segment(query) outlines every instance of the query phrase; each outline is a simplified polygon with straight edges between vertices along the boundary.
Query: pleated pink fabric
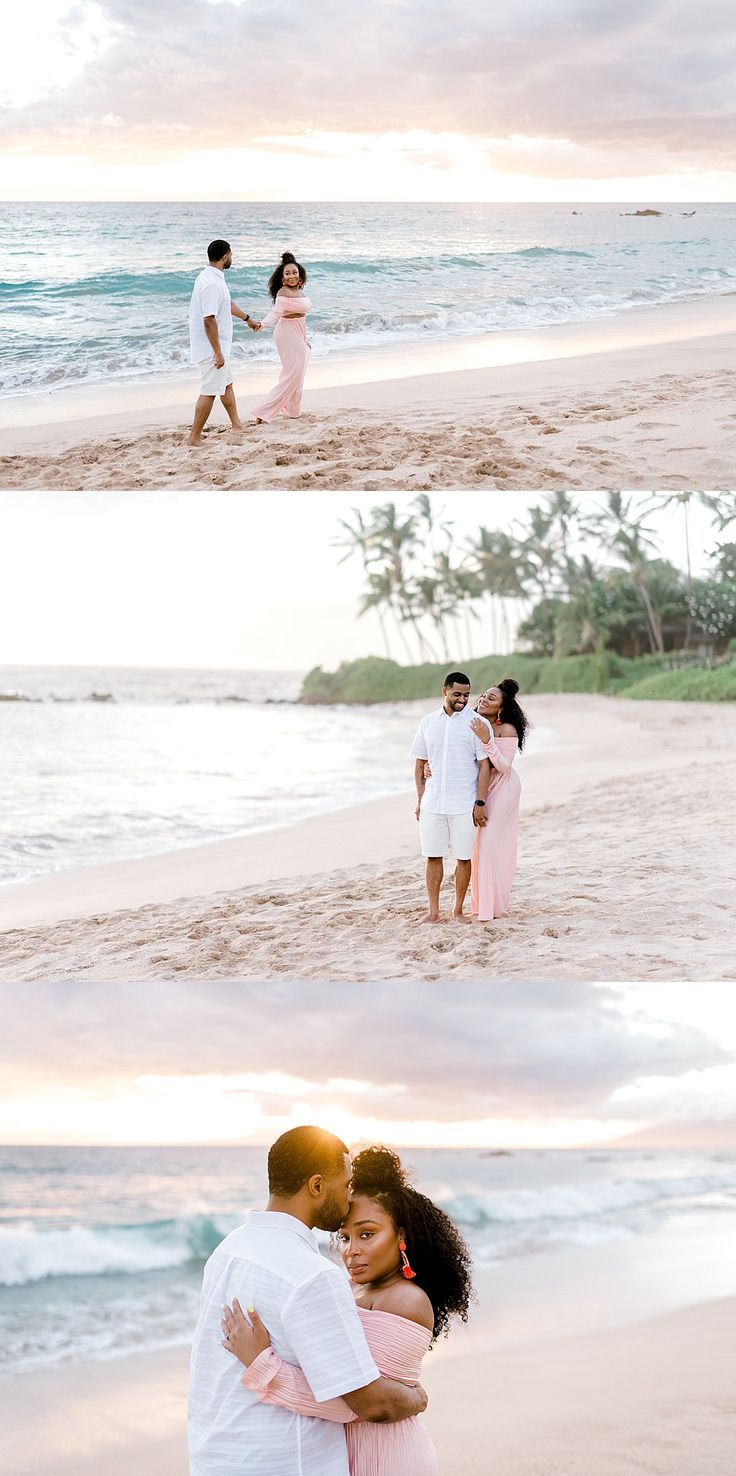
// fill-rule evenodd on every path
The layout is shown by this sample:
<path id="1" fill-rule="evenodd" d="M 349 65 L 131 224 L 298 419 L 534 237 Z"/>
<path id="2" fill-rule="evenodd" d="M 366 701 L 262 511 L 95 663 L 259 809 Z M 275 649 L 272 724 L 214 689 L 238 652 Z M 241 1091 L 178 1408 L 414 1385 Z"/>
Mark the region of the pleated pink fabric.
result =
<path id="1" fill-rule="evenodd" d="M 346 1426 L 350 1476 L 437 1476 L 438 1469 L 436 1453 L 420 1416 L 390 1424 L 375 1424 L 359 1421 Z M 394 1314 L 358 1308 L 370 1350 L 382 1374 L 408 1382 L 419 1382 L 422 1360 L 432 1338 L 429 1330 Z"/>
<path id="2" fill-rule="evenodd" d="M 517 858 L 519 807 L 521 788 L 519 777 L 512 767 L 518 748 L 517 737 L 495 738 L 492 734 L 489 743 L 482 745 L 494 768 L 492 783 L 486 801 L 487 825 L 477 830 L 471 876 L 471 906 L 473 914 L 482 922 L 505 916 L 508 911 Z"/>
<path id="3" fill-rule="evenodd" d="M 350 1476 L 438 1476 L 437 1456 L 420 1416 L 389 1424 L 373 1424 L 358 1420 L 343 1399 L 337 1398 L 318 1404 L 301 1369 L 283 1362 L 272 1348 L 257 1357 L 241 1380 L 265 1402 L 280 1404 L 296 1413 L 325 1418 L 345 1424 Z M 419 1381 L 422 1361 L 431 1341 L 430 1331 L 404 1318 L 386 1312 L 357 1308 L 370 1350 L 381 1374 L 410 1383 Z"/>
<path id="4" fill-rule="evenodd" d="M 275 322 L 274 339 L 281 362 L 281 371 L 278 383 L 266 398 L 253 411 L 254 416 L 266 422 L 271 422 L 281 414 L 291 418 L 298 418 L 301 413 L 301 403 L 305 376 L 311 350 L 307 340 L 306 316 L 285 319 L 282 314 L 290 312 L 308 313 L 312 305 L 310 300 L 303 292 L 293 296 L 277 297 L 274 307 L 263 321 L 263 327 Z"/>

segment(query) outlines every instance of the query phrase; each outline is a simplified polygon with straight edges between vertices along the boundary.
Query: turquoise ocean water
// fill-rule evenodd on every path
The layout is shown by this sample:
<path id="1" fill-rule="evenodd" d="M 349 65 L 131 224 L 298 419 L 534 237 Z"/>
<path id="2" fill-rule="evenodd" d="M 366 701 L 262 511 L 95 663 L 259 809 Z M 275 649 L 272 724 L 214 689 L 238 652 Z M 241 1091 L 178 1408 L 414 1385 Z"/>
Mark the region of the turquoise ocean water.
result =
<path id="1" fill-rule="evenodd" d="M 360 204 L 6 204 L 0 217 L 0 297 L 5 331 L 0 342 L 0 385 L 6 396 L 188 373 L 187 307 L 192 284 L 212 237 L 226 236 L 235 252 L 228 279 L 234 298 L 256 314 L 265 311 L 267 278 L 283 249 L 293 249 L 308 268 L 314 309 L 310 325 L 314 355 L 352 354 L 391 345 L 445 342 L 469 335 L 601 319 L 629 308 L 721 294 L 736 288 L 736 205 L 662 205 L 659 218 L 636 218 L 627 204 L 581 206 Z M 236 355 L 245 360 L 275 356 L 270 335 L 255 336 L 236 327 Z"/>
<path id="2" fill-rule="evenodd" d="M 138 1349 L 187 1343 L 194 1323 L 203 1263 L 221 1237 L 241 1221 L 244 1210 L 264 1204 L 265 1149 L 234 1146 L 158 1148 L 0 1148 L 0 1371 L 114 1356 Z M 420 1187 L 444 1207 L 462 1227 L 478 1265 L 502 1269 L 515 1259 L 618 1242 L 624 1255 L 663 1230 L 697 1246 L 703 1236 L 718 1235 L 727 1243 L 736 1210 L 736 1154 L 724 1152 L 682 1153 L 626 1150 L 524 1151 L 500 1156 L 485 1150 L 422 1149 L 403 1153 Z M 726 1257 L 707 1286 L 700 1275 L 700 1294 L 718 1296 L 736 1288 Z"/>

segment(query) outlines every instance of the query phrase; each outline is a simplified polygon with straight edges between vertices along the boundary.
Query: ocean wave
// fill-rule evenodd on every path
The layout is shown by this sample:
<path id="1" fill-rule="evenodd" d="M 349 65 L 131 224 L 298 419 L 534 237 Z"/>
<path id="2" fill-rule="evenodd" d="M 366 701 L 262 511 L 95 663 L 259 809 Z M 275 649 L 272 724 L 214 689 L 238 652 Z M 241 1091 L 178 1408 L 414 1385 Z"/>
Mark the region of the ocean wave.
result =
<path id="1" fill-rule="evenodd" d="M 0 1226 L 0 1286 L 19 1286 L 52 1278 L 139 1274 L 203 1261 L 238 1220 L 228 1224 L 206 1214 L 143 1224 L 89 1227 L 80 1225 L 48 1229 L 27 1221 L 13 1226 Z"/>
<path id="2" fill-rule="evenodd" d="M 476 1250 L 506 1255 L 550 1238 L 577 1243 L 594 1243 L 613 1227 L 625 1230 L 628 1212 L 705 1203 L 710 1209 L 733 1208 L 736 1200 L 736 1164 L 726 1164 L 722 1170 L 696 1175 L 558 1184 L 544 1188 L 460 1194 L 443 1199 L 443 1207 L 472 1238 Z M 31 1221 L 0 1227 L 0 1286 L 19 1286 L 52 1278 L 139 1275 L 203 1262 L 224 1236 L 240 1222 L 238 1218 L 198 1213 L 188 1216 L 136 1224 L 45 1228 Z"/>
<path id="3" fill-rule="evenodd" d="M 736 1194 L 736 1165 L 730 1165 L 722 1171 L 705 1175 L 642 1179 L 598 1180 L 592 1183 L 558 1185 L 543 1189 L 530 1189 L 482 1195 L 459 1195 L 444 1207 L 462 1225 L 476 1230 L 497 1225 L 542 1225 L 551 1221 L 587 1220 L 624 1213 L 631 1210 L 698 1198 L 720 1192 Z"/>

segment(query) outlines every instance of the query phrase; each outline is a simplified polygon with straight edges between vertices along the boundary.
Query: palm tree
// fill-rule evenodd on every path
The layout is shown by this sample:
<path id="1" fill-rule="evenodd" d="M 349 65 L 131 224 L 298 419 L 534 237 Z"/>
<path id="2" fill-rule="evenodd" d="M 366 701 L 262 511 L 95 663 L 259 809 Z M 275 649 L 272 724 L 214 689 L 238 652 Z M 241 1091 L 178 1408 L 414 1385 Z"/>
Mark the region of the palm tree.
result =
<path id="1" fill-rule="evenodd" d="M 499 644 L 497 615 L 508 631 L 508 618 L 504 600 L 523 600 L 527 594 L 526 581 L 532 578 L 531 566 L 526 554 L 512 535 L 502 530 L 493 530 L 480 526 L 475 537 L 465 544 L 470 557 L 469 570 L 476 578 L 479 594 L 487 596 L 490 604 L 491 624 L 491 644 L 496 651 Z"/>
<path id="2" fill-rule="evenodd" d="M 734 505 L 734 494 L 722 494 L 702 492 L 693 490 L 660 493 L 654 493 L 652 506 L 664 510 L 673 505 L 682 507 L 686 558 L 686 573 L 688 610 L 684 643 L 685 650 L 690 647 L 692 628 L 692 620 L 693 582 L 691 560 L 689 522 L 689 511 L 691 503 L 699 503 L 712 513 L 721 532 L 736 515 Z"/>
<path id="3" fill-rule="evenodd" d="M 420 493 L 413 500 L 410 506 L 415 509 L 418 522 L 425 527 L 430 554 L 433 559 L 437 551 L 436 535 L 438 531 L 444 534 L 448 550 L 452 543 L 452 531 L 454 524 L 450 521 L 441 521 L 445 511 L 443 507 L 436 516 L 431 496 L 426 493 Z"/>
<path id="4" fill-rule="evenodd" d="M 627 570 L 644 609 L 652 653 L 663 654 L 664 648 L 661 620 L 654 606 L 647 587 L 646 572 L 649 551 L 659 554 L 658 544 L 651 535 L 652 530 L 645 525 L 642 517 L 635 517 L 633 499 L 620 492 L 608 492 L 606 496 L 606 505 L 584 521 L 585 530 L 597 535 L 604 547 L 619 554 Z"/>
<path id="5" fill-rule="evenodd" d="M 386 652 L 390 659 L 390 652 L 382 613 L 384 608 L 392 614 L 408 663 L 412 665 L 412 653 L 405 636 L 402 612 L 396 605 L 393 583 L 390 573 L 385 570 L 370 570 L 367 576 L 367 589 L 362 596 L 358 613 L 360 617 L 372 608 L 379 614 Z"/>

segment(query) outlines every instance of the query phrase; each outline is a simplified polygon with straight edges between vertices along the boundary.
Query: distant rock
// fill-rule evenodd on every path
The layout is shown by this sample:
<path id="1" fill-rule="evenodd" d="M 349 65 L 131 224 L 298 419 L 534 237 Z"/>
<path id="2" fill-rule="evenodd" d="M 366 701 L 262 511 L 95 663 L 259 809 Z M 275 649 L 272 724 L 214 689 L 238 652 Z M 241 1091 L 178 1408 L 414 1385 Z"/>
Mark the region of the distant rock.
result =
<path id="1" fill-rule="evenodd" d="M 641 210 L 637 210 L 633 212 L 622 212 L 621 214 L 625 216 L 644 217 L 660 217 L 665 213 L 654 209 L 648 208 Z"/>

